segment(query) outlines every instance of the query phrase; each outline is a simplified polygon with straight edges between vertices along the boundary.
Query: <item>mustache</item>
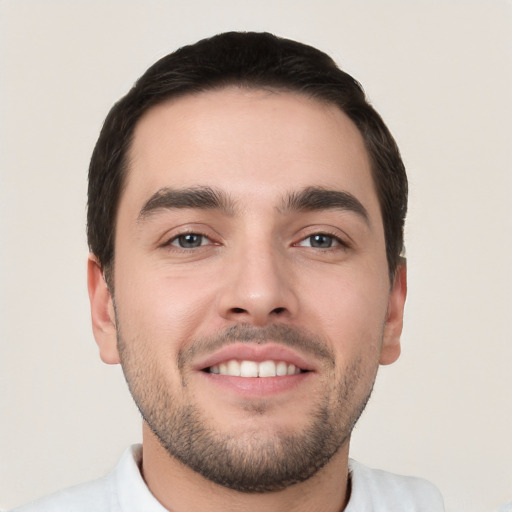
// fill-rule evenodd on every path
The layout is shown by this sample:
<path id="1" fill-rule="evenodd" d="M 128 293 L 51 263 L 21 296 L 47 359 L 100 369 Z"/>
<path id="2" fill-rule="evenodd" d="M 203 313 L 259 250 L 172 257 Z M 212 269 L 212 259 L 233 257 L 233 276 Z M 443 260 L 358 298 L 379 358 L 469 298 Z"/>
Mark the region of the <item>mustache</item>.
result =
<path id="1" fill-rule="evenodd" d="M 325 361 L 334 364 L 335 355 L 333 351 L 323 339 L 302 328 L 279 324 L 272 324 L 258 328 L 249 324 L 237 324 L 228 327 L 210 336 L 201 337 L 196 339 L 188 346 L 181 349 L 178 354 L 178 369 L 182 368 L 196 357 L 209 354 L 229 345 L 237 343 L 252 343 L 257 344 L 278 343 Z"/>

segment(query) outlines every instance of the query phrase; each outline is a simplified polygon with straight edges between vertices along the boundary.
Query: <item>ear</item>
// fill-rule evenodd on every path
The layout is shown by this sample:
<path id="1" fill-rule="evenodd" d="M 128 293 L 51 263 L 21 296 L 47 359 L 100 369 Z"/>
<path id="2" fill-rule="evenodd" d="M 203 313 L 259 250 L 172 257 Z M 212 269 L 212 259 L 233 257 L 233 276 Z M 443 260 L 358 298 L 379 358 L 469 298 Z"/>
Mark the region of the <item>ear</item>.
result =
<path id="1" fill-rule="evenodd" d="M 120 360 L 117 348 L 117 336 L 113 300 L 111 294 L 105 281 L 101 267 L 95 255 L 90 254 L 88 260 L 88 288 L 91 311 L 93 333 L 100 352 L 100 357 L 105 363 L 112 364 L 118 364 Z"/>
<path id="2" fill-rule="evenodd" d="M 406 263 L 404 259 L 398 266 L 395 275 L 394 281 L 389 295 L 387 315 L 384 330 L 383 341 L 380 359 L 380 364 L 385 365 L 390 364 L 396 361 L 400 354 L 400 337 L 402 332 L 404 307 L 407 293 L 407 280 Z"/>

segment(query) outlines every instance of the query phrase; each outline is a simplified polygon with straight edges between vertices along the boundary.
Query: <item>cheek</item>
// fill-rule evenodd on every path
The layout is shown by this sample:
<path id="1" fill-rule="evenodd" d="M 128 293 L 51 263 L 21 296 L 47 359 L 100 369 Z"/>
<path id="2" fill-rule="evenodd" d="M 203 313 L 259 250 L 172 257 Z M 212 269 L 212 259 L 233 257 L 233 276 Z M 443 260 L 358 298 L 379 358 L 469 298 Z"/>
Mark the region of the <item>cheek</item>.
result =
<path id="1" fill-rule="evenodd" d="M 312 316 L 311 322 L 317 323 L 316 329 L 329 339 L 333 347 L 341 358 L 365 357 L 365 353 L 371 354 L 379 350 L 387 310 L 388 290 L 388 283 L 380 277 L 382 275 L 369 270 L 365 272 L 346 272 L 328 276 L 317 275 L 313 281 L 315 285 L 307 296 L 308 304 L 304 306 Z"/>
<path id="2" fill-rule="evenodd" d="M 164 345 L 170 351 L 175 351 L 181 345 L 196 335 L 201 325 L 210 318 L 214 293 L 213 287 L 214 279 L 194 279 L 175 272 L 171 274 L 160 269 L 149 269 L 146 264 L 145 272 L 141 273 L 132 272 L 127 279 L 121 279 L 122 266 L 116 276 L 116 305 L 119 319 L 124 335 L 132 338 L 143 339 L 150 343 Z"/>

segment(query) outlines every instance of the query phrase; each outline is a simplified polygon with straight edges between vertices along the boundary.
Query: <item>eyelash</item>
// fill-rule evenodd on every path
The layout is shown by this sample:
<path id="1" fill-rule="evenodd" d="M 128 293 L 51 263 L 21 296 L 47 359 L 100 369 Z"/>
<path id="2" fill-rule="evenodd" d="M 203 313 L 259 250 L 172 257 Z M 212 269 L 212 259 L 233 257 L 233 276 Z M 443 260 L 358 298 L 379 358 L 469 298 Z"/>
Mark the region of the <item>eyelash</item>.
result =
<path id="1" fill-rule="evenodd" d="M 350 247 L 345 241 L 335 234 L 327 232 L 314 232 L 303 238 L 298 242 L 293 244 L 294 247 L 310 247 L 310 248 L 324 251 L 335 250 L 339 247 L 346 249 Z M 192 231 L 181 233 L 173 237 L 164 244 L 165 247 L 172 247 L 179 250 L 189 251 L 203 247 L 206 245 L 219 245 L 212 242 L 211 238 L 203 233 Z M 329 238 L 331 244 L 327 247 L 315 247 L 312 245 L 301 245 L 305 242 L 314 238 L 315 237 L 322 237 Z M 184 247 L 179 244 L 180 239 L 188 236 L 193 236 L 201 239 L 199 244 L 191 247 Z M 210 243 L 202 243 L 206 241 Z"/>
<path id="2" fill-rule="evenodd" d="M 321 232 L 314 232 L 303 238 L 297 243 L 294 244 L 294 246 L 310 247 L 310 248 L 324 251 L 335 250 L 338 248 L 348 249 L 350 245 L 337 235 L 329 232 L 319 231 Z M 306 246 L 301 244 L 307 241 L 312 239 L 315 237 L 325 237 L 331 239 L 331 246 L 323 248 L 321 247 L 315 247 L 312 245 Z"/>
<path id="3" fill-rule="evenodd" d="M 193 231 L 184 232 L 174 236 L 163 245 L 167 247 L 171 247 L 175 248 L 179 250 L 188 251 L 202 247 L 209 244 L 202 244 L 205 240 L 210 242 L 211 244 L 218 245 L 212 242 L 211 238 L 204 234 L 199 232 Z M 179 245 L 179 240 L 184 238 L 188 236 L 194 236 L 202 239 L 199 245 L 191 247 L 184 247 Z"/>

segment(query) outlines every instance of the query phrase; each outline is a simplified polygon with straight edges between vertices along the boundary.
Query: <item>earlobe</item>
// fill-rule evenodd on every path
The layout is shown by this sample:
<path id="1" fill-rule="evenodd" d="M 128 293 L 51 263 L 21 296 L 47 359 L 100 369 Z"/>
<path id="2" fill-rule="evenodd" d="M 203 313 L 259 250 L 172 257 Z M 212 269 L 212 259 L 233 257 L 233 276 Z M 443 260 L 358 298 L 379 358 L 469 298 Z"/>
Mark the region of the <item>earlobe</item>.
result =
<path id="1" fill-rule="evenodd" d="M 100 351 L 100 357 L 105 363 L 112 364 L 118 364 L 120 361 L 117 346 L 117 337 L 114 308 L 112 296 L 106 283 L 104 277 L 101 267 L 95 255 L 91 254 L 88 259 L 88 288 L 91 311 L 92 326 L 95 339 Z"/>
<path id="2" fill-rule="evenodd" d="M 396 361 L 400 355 L 401 348 L 400 343 L 400 338 L 403 327 L 403 319 L 404 309 L 407 292 L 407 279 L 406 264 L 405 260 L 399 264 L 395 274 L 395 278 L 391 290 L 388 301 L 388 308 L 380 359 L 380 364 L 385 365 L 390 364 Z"/>

